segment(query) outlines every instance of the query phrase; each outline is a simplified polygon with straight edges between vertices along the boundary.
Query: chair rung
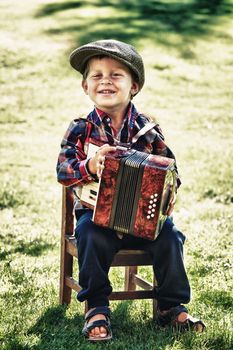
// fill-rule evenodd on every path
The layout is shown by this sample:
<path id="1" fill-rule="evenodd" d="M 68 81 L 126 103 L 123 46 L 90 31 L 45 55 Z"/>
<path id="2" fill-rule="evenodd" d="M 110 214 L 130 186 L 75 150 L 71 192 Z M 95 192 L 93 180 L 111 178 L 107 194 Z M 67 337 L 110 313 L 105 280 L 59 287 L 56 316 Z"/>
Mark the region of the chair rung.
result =
<path id="1" fill-rule="evenodd" d="M 141 291 L 141 290 L 139 291 L 126 291 L 112 292 L 110 295 L 109 299 L 112 300 L 122 300 L 139 299 L 153 299 L 154 297 L 154 292 L 151 290 Z"/>
<path id="2" fill-rule="evenodd" d="M 75 279 L 71 277 L 65 277 L 65 284 L 69 287 L 76 291 L 77 292 L 78 292 L 82 289 L 81 287 Z"/>
<path id="3" fill-rule="evenodd" d="M 140 299 L 149 299 L 154 298 L 154 294 L 153 290 L 142 290 L 138 291 L 122 291 L 112 292 L 110 295 L 109 299 L 112 300 L 121 300 Z M 74 278 L 70 277 L 66 277 L 65 280 L 65 284 L 69 287 L 78 292 L 82 289 L 81 288 L 77 281 Z"/>
<path id="4" fill-rule="evenodd" d="M 153 290 L 153 285 L 142 278 L 138 275 L 133 275 L 132 278 L 133 282 L 138 286 L 144 289 L 145 290 Z"/>

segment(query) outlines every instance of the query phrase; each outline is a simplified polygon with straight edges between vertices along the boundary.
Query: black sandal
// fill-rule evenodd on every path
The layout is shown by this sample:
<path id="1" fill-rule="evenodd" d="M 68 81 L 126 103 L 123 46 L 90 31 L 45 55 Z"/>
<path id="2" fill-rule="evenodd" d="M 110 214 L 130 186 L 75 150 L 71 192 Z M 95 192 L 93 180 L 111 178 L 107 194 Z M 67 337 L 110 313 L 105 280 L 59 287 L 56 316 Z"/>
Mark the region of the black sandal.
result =
<path id="1" fill-rule="evenodd" d="M 111 340 L 112 338 L 112 334 L 110 320 L 110 310 L 108 306 L 103 306 L 101 307 L 96 307 L 92 309 L 91 309 L 86 313 L 85 318 L 86 321 L 83 329 L 82 332 L 88 340 L 93 342 Z M 96 337 L 90 336 L 90 331 L 96 327 L 103 327 L 106 329 L 107 333 L 106 337 Z M 107 320 L 98 320 L 91 322 L 89 322 L 90 319 L 97 314 L 101 314 L 105 316 Z"/>
<path id="2" fill-rule="evenodd" d="M 184 331 L 192 329 L 198 332 L 203 332 L 206 326 L 205 325 L 200 319 L 195 318 L 188 314 L 188 310 L 182 305 L 181 305 L 174 307 L 165 312 L 158 310 L 158 324 L 163 327 L 170 325 L 173 327 L 178 328 L 180 331 Z M 183 322 L 178 320 L 178 316 L 183 312 L 187 313 L 187 319 Z"/>

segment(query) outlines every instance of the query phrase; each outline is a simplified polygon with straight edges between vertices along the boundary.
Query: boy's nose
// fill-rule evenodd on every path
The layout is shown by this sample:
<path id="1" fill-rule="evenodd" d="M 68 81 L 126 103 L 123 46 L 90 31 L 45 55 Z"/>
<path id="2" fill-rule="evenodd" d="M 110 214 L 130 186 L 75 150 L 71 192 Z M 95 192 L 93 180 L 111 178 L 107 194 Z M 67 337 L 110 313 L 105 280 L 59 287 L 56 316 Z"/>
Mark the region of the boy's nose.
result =
<path id="1" fill-rule="evenodd" d="M 108 77 L 103 77 L 100 82 L 102 84 L 112 84 L 112 82 L 110 78 Z"/>

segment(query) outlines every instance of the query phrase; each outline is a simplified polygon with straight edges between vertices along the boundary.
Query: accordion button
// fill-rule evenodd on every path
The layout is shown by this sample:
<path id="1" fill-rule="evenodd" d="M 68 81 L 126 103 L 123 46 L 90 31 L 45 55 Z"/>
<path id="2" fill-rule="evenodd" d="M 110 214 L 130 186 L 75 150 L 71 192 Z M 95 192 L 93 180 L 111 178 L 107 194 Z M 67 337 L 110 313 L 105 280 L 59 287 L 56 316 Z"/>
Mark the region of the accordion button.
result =
<path id="1" fill-rule="evenodd" d="M 149 203 L 152 204 L 153 204 L 153 200 L 150 200 Z"/>
<path id="2" fill-rule="evenodd" d="M 148 214 L 151 214 L 151 210 L 148 210 Z"/>
<path id="3" fill-rule="evenodd" d="M 148 205 L 150 206 L 147 208 L 152 209 L 152 205 Z M 154 204 L 153 203 L 153 205 L 154 205 Z"/>
<path id="4" fill-rule="evenodd" d="M 157 202 L 157 198 L 154 198 L 153 202 Z"/>
<path id="5" fill-rule="evenodd" d="M 156 193 L 153 195 L 156 197 L 158 197 L 158 194 Z"/>
<path id="6" fill-rule="evenodd" d="M 153 199 L 154 197 L 154 195 L 151 195 L 150 198 Z"/>
<path id="7" fill-rule="evenodd" d="M 155 211 L 154 207 L 152 210 L 152 213 L 156 212 Z"/>
<path id="8" fill-rule="evenodd" d="M 152 217 L 149 215 L 148 214 L 147 219 L 150 219 Z"/>
<path id="9" fill-rule="evenodd" d="M 151 217 L 154 217 L 154 214 L 151 214 Z"/>
<path id="10" fill-rule="evenodd" d="M 155 202 L 152 206 L 154 209 L 156 206 Z"/>

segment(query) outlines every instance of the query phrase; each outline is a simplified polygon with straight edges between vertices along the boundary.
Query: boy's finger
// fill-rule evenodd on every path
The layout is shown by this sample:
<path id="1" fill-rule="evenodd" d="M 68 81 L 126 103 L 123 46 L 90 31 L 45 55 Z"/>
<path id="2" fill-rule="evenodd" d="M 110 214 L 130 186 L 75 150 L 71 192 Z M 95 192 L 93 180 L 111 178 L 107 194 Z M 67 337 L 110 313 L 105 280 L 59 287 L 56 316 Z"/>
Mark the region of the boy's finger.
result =
<path id="1" fill-rule="evenodd" d="M 101 164 L 104 163 L 105 157 L 106 156 L 99 155 L 98 158 L 97 162 Z"/>
<path id="2" fill-rule="evenodd" d="M 102 174 L 103 168 L 104 170 L 104 164 L 99 162 L 97 164 L 97 176 L 100 178 Z"/>

